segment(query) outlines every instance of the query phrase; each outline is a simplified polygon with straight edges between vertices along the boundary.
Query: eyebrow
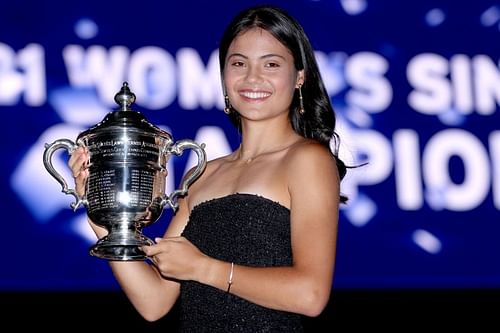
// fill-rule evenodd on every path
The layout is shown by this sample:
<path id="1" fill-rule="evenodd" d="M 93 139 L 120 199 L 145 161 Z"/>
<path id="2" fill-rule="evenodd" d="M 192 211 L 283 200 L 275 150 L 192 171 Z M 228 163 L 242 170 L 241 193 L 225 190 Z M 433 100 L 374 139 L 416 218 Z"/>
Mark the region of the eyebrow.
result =
<path id="1" fill-rule="evenodd" d="M 263 59 L 275 57 L 282 58 L 280 59 L 286 60 L 284 56 L 277 54 L 266 54 L 258 58 Z M 229 54 L 227 58 L 228 60 L 232 58 L 233 57 L 241 57 L 247 59 L 248 59 L 248 57 L 240 53 L 231 53 L 233 54 Z"/>

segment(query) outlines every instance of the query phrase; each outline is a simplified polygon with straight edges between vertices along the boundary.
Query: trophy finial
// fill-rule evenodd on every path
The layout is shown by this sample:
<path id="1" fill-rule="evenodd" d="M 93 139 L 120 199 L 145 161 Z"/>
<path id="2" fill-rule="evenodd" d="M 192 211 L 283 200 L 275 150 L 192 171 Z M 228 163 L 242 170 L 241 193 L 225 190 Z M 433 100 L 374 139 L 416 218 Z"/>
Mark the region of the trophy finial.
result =
<path id="1" fill-rule="evenodd" d="M 134 93 L 131 92 L 128 86 L 128 82 L 124 81 L 121 90 L 115 95 L 114 99 L 116 103 L 120 106 L 120 111 L 130 111 L 130 105 L 135 102 L 136 97 Z"/>

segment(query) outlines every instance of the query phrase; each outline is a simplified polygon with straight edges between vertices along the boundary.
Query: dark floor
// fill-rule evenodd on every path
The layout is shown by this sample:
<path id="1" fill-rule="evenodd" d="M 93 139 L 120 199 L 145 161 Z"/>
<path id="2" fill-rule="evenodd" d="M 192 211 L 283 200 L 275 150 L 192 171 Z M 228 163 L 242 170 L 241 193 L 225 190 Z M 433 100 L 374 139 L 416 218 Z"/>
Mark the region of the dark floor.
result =
<path id="1" fill-rule="evenodd" d="M 468 330 L 472 332 L 500 332 L 500 290 L 461 291 L 344 291 L 336 290 L 332 295 L 330 303 L 322 315 L 316 318 L 307 318 L 305 322 L 308 332 L 404 332 L 409 331 L 434 332 L 438 329 L 447 332 L 453 329 Z M 176 326 L 175 311 L 158 322 L 150 323 L 142 320 L 122 293 L 88 293 L 0 293 L 1 304 L 0 319 L 3 326 L 22 331 L 29 328 L 37 331 L 58 330 L 79 331 L 87 329 L 93 332 L 111 331 L 142 332 L 174 332 Z"/>

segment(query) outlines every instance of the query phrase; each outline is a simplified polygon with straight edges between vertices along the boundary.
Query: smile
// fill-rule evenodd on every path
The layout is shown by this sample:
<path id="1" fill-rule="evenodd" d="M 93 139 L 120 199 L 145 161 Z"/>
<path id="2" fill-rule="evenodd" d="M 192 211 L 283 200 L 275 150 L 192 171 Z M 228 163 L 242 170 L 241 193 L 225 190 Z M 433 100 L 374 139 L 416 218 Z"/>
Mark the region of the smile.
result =
<path id="1" fill-rule="evenodd" d="M 269 97 L 272 94 L 268 92 L 240 92 L 240 95 L 247 98 L 252 99 L 260 99 Z"/>

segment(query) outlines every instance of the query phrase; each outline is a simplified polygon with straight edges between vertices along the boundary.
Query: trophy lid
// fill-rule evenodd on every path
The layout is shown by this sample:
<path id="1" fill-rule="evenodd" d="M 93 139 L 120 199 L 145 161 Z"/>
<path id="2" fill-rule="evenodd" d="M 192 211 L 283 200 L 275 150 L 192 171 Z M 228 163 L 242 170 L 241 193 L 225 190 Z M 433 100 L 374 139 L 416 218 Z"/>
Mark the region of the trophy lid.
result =
<path id="1" fill-rule="evenodd" d="M 96 135 L 104 131 L 108 134 L 110 130 L 119 129 L 136 130 L 144 134 L 148 134 L 154 136 L 166 137 L 170 141 L 172 136 L 167 132 L 161 129 L 147 120 L 144 115 L 137 111 L 132 110 L 131 106 L 135 101 L 136 97 L 134 93 L 130 90 L 127 82 L 124 82 L 119 92 L 115 95 L 114 100 L 120 107 L 114 111 L 109 112 L 103 119 L 103 120 L 89 129 L 83 132 L 79 135 L 77 140 L 85 136 L 92 135 Z"/>

